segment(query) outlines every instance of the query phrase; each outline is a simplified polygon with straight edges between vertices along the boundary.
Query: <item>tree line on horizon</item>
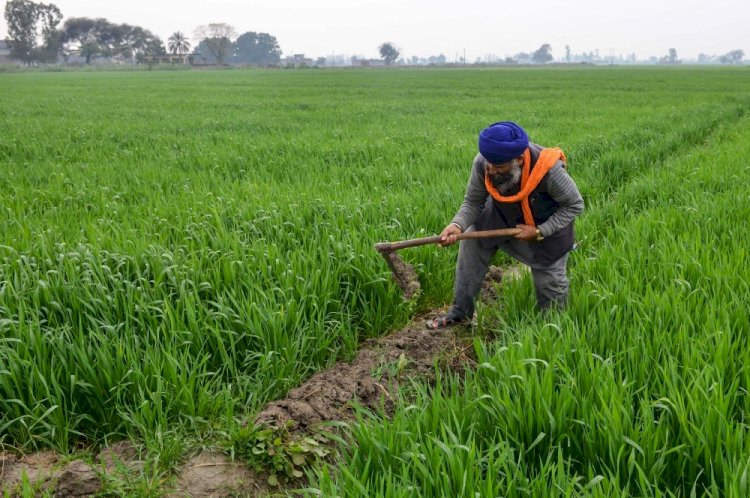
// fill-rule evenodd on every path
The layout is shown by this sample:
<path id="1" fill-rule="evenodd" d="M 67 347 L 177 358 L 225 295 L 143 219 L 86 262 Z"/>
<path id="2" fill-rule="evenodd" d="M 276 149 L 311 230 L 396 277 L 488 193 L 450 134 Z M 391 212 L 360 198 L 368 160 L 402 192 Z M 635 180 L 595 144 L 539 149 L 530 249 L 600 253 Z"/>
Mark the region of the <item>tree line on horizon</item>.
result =
<path id="1" fill-rule="evenodd" d="M 193 34 L 199 41 L 192 54 L 190 40 L 182 31 L 176 31 L 169 37 L 166 44 L 150 31 L 139 26 L 112 23 L 103 18 L 71 17 L 58 29 L 63 17 L 59 8 L 54 4 L 36 3 L 30 0 L 11 0 L 6 3 L 4 15 L 8 25 L 10 55 L 28 65 L 56 62 L 61 56 L 66 63 L 78 59 L 90 65 L 97 58 L 111 59 L 118 57 L 137 63 L 142 63 L 155 57 L 170 54 L 182 56 L 190 54 L 191 60 L 204 64 L 222 65 L 227 63 L 270 66 L 280 64 L 282 51 L 276 38 L 268 33 L 246 32 L 238 35 L 234 27 L 225 23 L 214 23 L 198 26 Z M 545 43 L 535 51 L 518 53 L 511 57 L 499 58 L 489 54 L 484 62 L 504 64 L 545 64 L 554 60 L 550 44 Z M 419 64 L 422 59 L 415 56 L 407 60 L 400 58 L 400 52 L 392 42 L 386 42 L 377 47 L 385 65 L 402 64 Z M 698 63 L 740 64 L 743 60 L 745 52 L 738 49 L 719 56 L 700 54 Z M 597 53 L 571 55 L 570 46 L 566 46 L 563 61 L 568 63 L 579 62 L 601 63 L 608 61 Z M 651 57 L 648 61 L 659 64 L 681 64 L 675 48 L 670 48 L 667 56 Z M 430 64 L 446 64 L 447 58 L 442 54 L 428 59 Z M 636 63 L 635 54 L 631 54 L 625 61 Z M 326 57 L 317 59 L 317 65 L 326 64 Z M 463 56 L 457 62 L 467 64 Z M 609 63 L 616 62 L 613 55 Z M 477 64 L 484 61 L 477 57 Z M 624 60 L 618 57 L 618 63 Z"/>
<path id="2" fill-rule="evenodd" d="M 191 44 L 188 37 L 178 30 L 170 36 L 166 44 L 150 31 L 139 26 L 112 23 L 106 19 L 81 17 L 68 19 L 59 27 L 63 17 L 59 8 L 54 4 L 36 3 L 30 0 L 11 0 L 6 3 L 4 15 L 8 25 L 10 55 L 27 65 L 55 62 L 60 56 L 67 63 L 74 57 L 79 57 L 88 65 L 98 57 L 109 58 L 119 57 L 139 63 L 146 60 L 148 56 L 173 55 L 185 55 L 190 52 Z M 281 50 L 275 37 L 267 33 L 246 32 L 238 36 L 233 27 L 223 23 L 215 23 L 196 27 L 195 34 L 200 41 L 196 48 L 205 63 L 222 63 L 227 62 L 264 65 L 275 64 L 280 61 Z"/>

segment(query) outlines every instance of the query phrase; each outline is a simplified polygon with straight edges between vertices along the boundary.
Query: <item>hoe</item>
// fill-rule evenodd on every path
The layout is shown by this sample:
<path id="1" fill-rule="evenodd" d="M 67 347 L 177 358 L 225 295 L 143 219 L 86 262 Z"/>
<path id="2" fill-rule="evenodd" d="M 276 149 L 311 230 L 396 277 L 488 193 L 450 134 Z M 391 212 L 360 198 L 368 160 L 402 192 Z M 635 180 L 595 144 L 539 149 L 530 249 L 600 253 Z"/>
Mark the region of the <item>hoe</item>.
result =
<path id="1" fill-rule="evenodd" d="M 391 270 L 395 281 L 402 290 L 407 300 L 412 298 L 421 287 L 415 269 L 409 264 L 405 262 L 396 254 L 397 250 L 424 245 L 441 243 L 440 235 L 396 242 L 382 242 L 375 245 L 375 249 L 383 256 Z M 468 232 L 455 235 L 457 240 L 478 239 L 512 236 L 518 234 L 522 230 L 515 228 Z"/>

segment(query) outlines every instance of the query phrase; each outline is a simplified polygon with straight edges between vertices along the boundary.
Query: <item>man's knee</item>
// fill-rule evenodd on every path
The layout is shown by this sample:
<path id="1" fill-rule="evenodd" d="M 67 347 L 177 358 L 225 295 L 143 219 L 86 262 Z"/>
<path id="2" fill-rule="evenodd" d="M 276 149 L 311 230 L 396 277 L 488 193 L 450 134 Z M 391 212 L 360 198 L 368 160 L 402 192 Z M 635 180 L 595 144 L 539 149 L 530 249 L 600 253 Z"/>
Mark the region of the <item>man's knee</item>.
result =
<path id="1" fill-rule="evenodd" d="M 537 294 L 537 300 L 538 308 L 543 311 L 554 309 L 562 309 L 566 308 L 568 301 L 568 293 L 567 288 L 563 290 L 561 289 L 548 290 L 538 293 Z"/>
<path id="2" fill-rule="evenodd" d="M 538 306 L 542 311 L 551 308 L 564 308 L 567 304 L 569 288 L 569 284 L 567 276 L 564 272 L 546 272 L 534 271 L 534 281 Z"/>

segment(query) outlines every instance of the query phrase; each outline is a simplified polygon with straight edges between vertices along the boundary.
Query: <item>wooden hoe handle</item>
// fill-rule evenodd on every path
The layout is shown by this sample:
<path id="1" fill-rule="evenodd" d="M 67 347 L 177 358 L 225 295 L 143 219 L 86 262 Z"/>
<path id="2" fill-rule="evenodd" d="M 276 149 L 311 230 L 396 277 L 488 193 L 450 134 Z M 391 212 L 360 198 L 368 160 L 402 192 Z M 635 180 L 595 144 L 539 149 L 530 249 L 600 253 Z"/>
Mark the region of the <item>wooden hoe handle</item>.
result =
<path id="1" fill-rule="evenodd" d="M 376 250 L 381 253 L 393 252 L 401 249 L 430 244 L 436 244 L 441 242 L 441 235 L 407 240 L 396 242 L 383 242 L 375 245 Z M 514 236 L 522 231 L 517 228 L 507 228 L 505 229 L 499 229 L 483 231 L 475 231 L 464 233 L 456 234 L 457 240 L 478 239 L 491 238 L 509 236 Z"/>

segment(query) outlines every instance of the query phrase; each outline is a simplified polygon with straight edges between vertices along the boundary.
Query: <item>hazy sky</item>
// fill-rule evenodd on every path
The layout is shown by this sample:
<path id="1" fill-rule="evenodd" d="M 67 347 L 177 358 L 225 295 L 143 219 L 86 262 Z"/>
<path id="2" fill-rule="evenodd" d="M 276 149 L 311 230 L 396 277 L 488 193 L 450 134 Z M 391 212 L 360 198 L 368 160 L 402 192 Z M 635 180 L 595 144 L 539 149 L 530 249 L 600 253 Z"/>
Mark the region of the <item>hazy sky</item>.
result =
<path id="1" fill-rule="evenodd" d="M 679 58 L 695 58 L 699 53 L 722 54 L 734 49 L 742 49 L 750 56 L 750 0 L 635 0 L 616 2 L 604 0 L 539 0 L 510 2 L 501 0 L 246 0 L 166 1 L 144 0 L 37 0 L 43 3 L 52 2 L 60 8 L 64 17 L 103 17 L 114 23 L 136 24 L 152 31 L 165 40 L 178 29 L 192 38 L 196 25 L 221 21 L 233 25 L 239 34 L 247 31 L 266 32 L 276 37 L 284 54 L 305 53 L 308 57 L 329 56 L 333 53 L 378 58 L 378 45 L 391 41 L 405 57 L 444 54 L 450 62 L 465 52 L 468 62 L 490 54 L 502 56 L 531 51 L 548 42 L 556 59 L 563 56 L 568 44 L 574 54 L 599 50 L 600 55 L 635 53 L 640 58 L 666 55 L 670 47 L 676 48 Z M 0 22 L 0 38 L 8 32 L 3 18 Z"/>

